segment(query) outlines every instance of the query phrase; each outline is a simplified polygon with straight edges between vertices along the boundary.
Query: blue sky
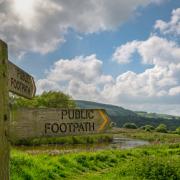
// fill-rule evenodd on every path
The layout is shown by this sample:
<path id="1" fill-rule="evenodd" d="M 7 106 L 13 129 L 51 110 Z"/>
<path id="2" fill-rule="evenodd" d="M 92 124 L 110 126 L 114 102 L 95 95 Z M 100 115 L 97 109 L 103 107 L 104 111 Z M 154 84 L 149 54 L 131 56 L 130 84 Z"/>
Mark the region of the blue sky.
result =
<path id="1" fill-rule="evenodd" d="M 25 3 L 20 0 L 2 0 L 0 3 L 0 20 L 3 24 L 0 28 L 0 37 L 9 44 L 9 58 L 15 63 L 28 72 L 34 75 L 39 93 L 48 90 L 60 90 L 71 95 L 74 99 L 80 99 L 89 100 L 119 105 L 131 109 L 179 115 L 180 101 L 180 79 L 178 75 L 180 74 L 180 49 L 179 45 L 180 25 L 180 2 L 177 0 L 126 0 L 128 1 L 114 0 L 110 1 L 106 0 L 89 1 L 77 0 L 75 1 L 69 0 L 65 2 L 53 0 L 29 0 Z M 6 15 L 6 23 L 4 18 Z"/>
<path id="2" fill-rule="evenodd" d="M 70 59 L 76 56 L 85 55 L 96 54 L 98 58 L 99 58 L 105 62 L 104 67 L 105 72 L 112 73 L 116 75 L 120 73 L 124 72 L 128 70 L 132 70 L 138 72 L 140 72 L 146 68 L 139 63 L 138 59 L 131 64 L 127 66 L 121 67 L 117 67 L 117 64 L 111 62 L 111 57 L 116 47 L 129 41 L 135 40 L 144 40 L 149 37 L 150 33 L 153 32 L 153 28 L 154 24 L 157 19 L 161 19 L 167 21 L 170 19 L 171 13 L 173 9 L 180 7 L 180 2 L 171 0 L 173 1 L 168 1 L 159 5 L 154 4 L 144 8 L 140 8 L 136 11 L 138 11 L 139 15 L 133 15 L 126 21 L 115 29 L 106 31 L 91 33 L 93 34 L 87 34 L 79 33 L 72 29 L 68 30 L 66 37 L 65 35 L 66 42 L 59 46 L 54 52 L 44 55 L 31 53 L 25 56 L 18 63 L 18 60 L 14 59 L 17 63 L 25 69 L 32 73 L 38 78 L 43 78 L 44 74 L 44 69 L 48 69 L 53 63 L 61 58 L 65 58 Z M 41 71 L 39 68 L 40 65 Z M 111 66 L 111 68 L 108 67 Z"/>

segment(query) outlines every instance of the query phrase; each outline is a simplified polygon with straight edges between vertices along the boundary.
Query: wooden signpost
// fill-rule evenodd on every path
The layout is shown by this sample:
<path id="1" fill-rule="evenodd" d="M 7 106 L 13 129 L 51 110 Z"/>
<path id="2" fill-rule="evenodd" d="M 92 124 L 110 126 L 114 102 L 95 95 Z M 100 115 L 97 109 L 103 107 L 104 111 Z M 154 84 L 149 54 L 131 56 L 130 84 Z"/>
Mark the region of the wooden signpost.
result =
<path id="1" fill-rule="evenodd" d="M 9 114 L 9 101 L 8 103 L 9 95 L 9 91 L 10 91 L 16 94 L 30 99 L 34 97 L 35 93 L 36 90 L 35 85 L 33 78 L 27 73 L 12 63 L 8 61 L 8 48 L 6 43 L 1 40 L 0 41 L 0 180 L 9 180 L 9 158 L 10 154 L 9 137 L 9 127 L 10 123 Z"/>
<path id="2" fill-rule="evenodd" d="M 7 44 L 0 40 L 0 180 L 9 180 L 9 161 L 10 151 L 9 140 L 18 139 L 51 136 L 79 135 L 86 134 L 100 133 L 105 131 L 108 127 L 110 122 L 105 110 L 97 109 L 20 109 L 15 113 L 9 111 L 9 101 L 8 103 L 9 95 L 9 91 L 25 98 L 31 99 L 35 96 L 36 89 L 33 77 L 9 61 L 8 60 L 8 51 Z M 12 122 L 10 124 L 10 117 Z M 9 128 L 11 130 L 9 133 Z"/>
<path id="3" fill-rule="evenodd" d="M 9 122 L 9 118 L 8 99 L 8 56 L 7 44 L 0 40 L 0 180 L 8 180 L 9 178 L 9 159 L 10 149 L 8 140 Z"/>
<path id="4" fill-rule="evenodd" d="M 9 91 L 16 94 L 24 97 L 30 99 L 34 97 L 36 90 L 35 83 L 33 77 L 27 73 L 23 70 L 18 67 L 11 62 L 8 62 L 8 69 L 9 73 L 8 78 L 8 83 Z"/>
<path id="5" fill-rule="evenodd" d="M 105 111 L 101 109 L 57 109 L 51 108 L 43 109 L 36 109 L 19 109 L 15 112 L 11 112 L 11 127 L 10 136 L 12 141 L 31 138 L 61 136 L 76 135 L 91 134 L 104 132 L 109 126 L 110 121 Z"/>

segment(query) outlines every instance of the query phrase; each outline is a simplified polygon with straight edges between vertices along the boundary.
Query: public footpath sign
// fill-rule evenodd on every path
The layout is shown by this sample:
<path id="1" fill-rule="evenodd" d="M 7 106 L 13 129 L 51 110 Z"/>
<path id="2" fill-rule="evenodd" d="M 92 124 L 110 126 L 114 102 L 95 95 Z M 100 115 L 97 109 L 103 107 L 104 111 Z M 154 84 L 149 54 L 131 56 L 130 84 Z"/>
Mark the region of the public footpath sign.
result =
<path id="1" fill-rule="evenodd" d="M 18 95 L 31 99 L 35 94 L 35 90 L 36 90 L 34 81 L 32 77 L 27 73 L 10 62 L 8 60 L 8 48 L 6 43 L 1 40 L 0 41 L 0 180 L 9 180 L 9 158 L 10 154 L 9 137 L 10 116 L 9 113 L 9 91 L 10 91 Z"/>
<path id="2" fill-rule="evenodd" d="M 77 135 L 89 134 L 100 133 L 104 132 L 108 129 L 110 122 L 109 118 L 107 115 L 105 110 L 99 109 L 60 109 L 48 108 L 36 109 L 19 109 L 14 112 L 11 112 L 11 122 L 12 120 L 10 136 L 12 141 L 17 140 L 29 138 L 46 137 L 60 136 Z"/>
<path id="3" fill-rule="evenodd" d="M 11 91 L 11 92 L 24 97 L 30 99 L 32 99 L 34 97 L 36 90 L 35 83 L 33 77 L 12 63 L 10 62 L 8 62 L 8 69 L 9 73 L 8 74 L 8 83 L 9 91 Z"/>
<path id="4" fill-rule="evenodd" d="M 18 109 L 15 113 L 15 111 L 10 112 L 9 107 L 9 91 L 25 98 L 30 99 L 34 97 L 36 89 L 33 77 L 20 68 L 15 65 L 8 60 L 8 48 L 6 43 L 0 40 L 0 180 L 10 180 L 9 170 L 9 166 L 10 146 L 9 142 L 18 139 L 38 137 L 46 137 L 72 135 L 78 135 L 98 133 L 104 132 L 109 127 L 110 121 L 105 111 L 100 109 L 50 109 L 46 108 L 42 109 Z M 11 123 L 9 122 L 11 117 Z"/>

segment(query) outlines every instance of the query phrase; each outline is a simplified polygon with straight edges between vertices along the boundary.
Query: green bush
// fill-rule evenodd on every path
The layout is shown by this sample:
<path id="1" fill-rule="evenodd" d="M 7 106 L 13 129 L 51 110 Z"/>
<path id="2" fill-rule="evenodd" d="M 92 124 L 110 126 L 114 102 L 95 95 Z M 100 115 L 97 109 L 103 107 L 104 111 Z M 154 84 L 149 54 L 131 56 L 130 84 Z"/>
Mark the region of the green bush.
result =
<path id="1" fill-rule="evenodd" d="M 152 156 L 151 157 L 147 157 L 143 158 L 137 162 L 136 161 L 135 170 L 135 177 L 137 177 L 141 179 L 152 180 L 176 180 L 180 179 L 180 171 L 178 167 L 178 161 L 173 160 L 169 158 L 159 158 Z"/>
<path id="2" fill-rule="evenodd" d="M 14 97 L 16 98 L 11 97 L 11 101 L 13 104 L 13 108 L 23 107 L 30 108 L 38 108 L 36 107 L 43 108 L 75 108 L 76 106 L 75 102 L 69 95 L 62 93 L 64 92 L 56 91 L 50 91 L 48 92 L 44 92 L 40 95 L 35 96 L 32 100 L 30 100 L 20 97 Z"/>
<path id="3" fill-rule="evenodd" d="M 176 128 L 176 129 L 175 133 L 180 135 L 180 127 Z"/>
<path id="4" fill-rule="evenodd" d="M 155 129 L 152 125 L 147 125 L 143 126 L 139 129 L 142 129 L 146 131 L 151 131 Z"/>
<path id="5" fill-rule="evenodd" d="M 167 126 L 164 124 L 160 124 L 156 129 L 157 132 L 167 133 Z"/>
<path id="6" fill-rule="evenodd" d="M 123 126 L 123 128 L 132 129 L 137 129 L 137 127 L 135 123 L 125 123 Z"/>

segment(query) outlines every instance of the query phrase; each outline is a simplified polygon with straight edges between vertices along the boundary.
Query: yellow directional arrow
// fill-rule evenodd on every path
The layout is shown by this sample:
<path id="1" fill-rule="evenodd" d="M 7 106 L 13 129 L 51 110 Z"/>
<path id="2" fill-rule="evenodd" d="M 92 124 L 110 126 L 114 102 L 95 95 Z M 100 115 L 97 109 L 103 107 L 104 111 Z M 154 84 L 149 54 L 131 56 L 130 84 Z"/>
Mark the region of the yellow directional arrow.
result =
<path id="1" fill-rule="evenodd" d="M 100 126 L 98 130 L 98 132 L 103 130 L 105 128 L 106 124 L 110 123 L 109 122 L 109 118 L 108 118 L 106 114 L 105 116 L 105 113 L 101 110 L 99 110 L 99 113 L 103 120 L 104 120 L 102 124 Z"/>

